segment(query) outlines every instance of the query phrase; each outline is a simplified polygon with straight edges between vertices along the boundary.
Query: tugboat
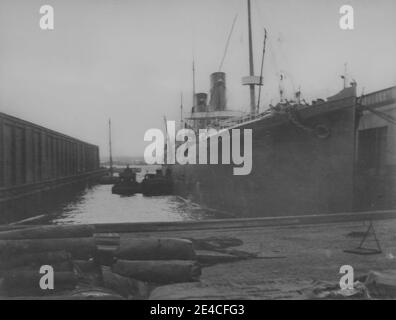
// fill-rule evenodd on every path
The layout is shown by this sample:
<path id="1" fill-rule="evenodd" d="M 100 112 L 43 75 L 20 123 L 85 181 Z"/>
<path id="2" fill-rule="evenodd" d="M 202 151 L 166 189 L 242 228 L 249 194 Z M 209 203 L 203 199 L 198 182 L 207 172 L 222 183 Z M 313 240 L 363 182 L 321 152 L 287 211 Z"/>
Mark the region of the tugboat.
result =
<path id="1" fill-rule="evenodd" d="M 164 176 L 161 169 L 157 169 L 155 174 L 150 173 L 146 174 L 142 182 L 141 183 L 141 187 L 143 195 L 148 196 L 164 195 L 168 195 L 172 193 L 173 189 L 173 185 L 169 175 Z"/>
<path id="2" fill-rule="evenodd" d="M 111 135 L 111 119 L 109 119 L 109 160 L 110 166 L 109 170 L 105 175 L 100 178 L 99 183 L 103 185 L 113 185 L 119 181 L 119 177 L 113 175 L 113 167 L 112 154 Z"/>
<path id="3" fill-rule="evenodd" d="M 101 177 L 100 178 L 99 183 L 103 185 L 113 185 L 120 181 L 119 177 L 113 175 L 113 173 L 111 169 L 107 174 Z"/>
<path id="4" fill-rule="evenodd" d="M 115 184 L 112 188 L 112 193 L 114 194 L 125 195 L 132 195 L 141 191 L 140 185 L 136 180 L 136 173 L 127 165 L 126 169 L 121 173 L 120 174 L 120 181 Z"/>

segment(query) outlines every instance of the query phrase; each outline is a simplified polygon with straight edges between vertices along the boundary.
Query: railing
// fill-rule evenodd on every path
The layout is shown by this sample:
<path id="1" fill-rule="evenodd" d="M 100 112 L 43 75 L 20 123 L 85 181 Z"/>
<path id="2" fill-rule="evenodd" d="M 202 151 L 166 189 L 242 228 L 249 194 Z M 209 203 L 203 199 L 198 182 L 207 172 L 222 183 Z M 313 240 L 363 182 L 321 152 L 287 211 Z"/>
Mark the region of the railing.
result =
<path id="1" fill-rule="evenodd" d="M 396 102 L 396 86 L 382 90 L 372 93 L 366 95 L 362 97 L 361 104 L 369 106 L 376 106 Z M 220 129 L 224 129 L 235 126 L 250 122 L 256 120 L 268 117 L 272 114 L 272 110 L 267 110 L 263 112 L 258 114 L 249 114 L 224 120 L 219 120 L 215 126 Z M 339 100 L 345 100 L 344 98 Z"/>
<path id="2" fill-rule="evenodd" d="M 392 87 L 383 90 L 368 94 L 362 97 L 361 104 L 367 106 L 376 106 L 388 104 L 396 102 L 396 87 Z M 249 114 L 241 117 L 233 118 L 225 120 L 218 121 L 218 128 L 223 129 L 238 125 L 249 122 L 255 120 L 265 118 L 272 114 L 272 110 L 267 110 L 259 114 Z M 338 100 L 337 102 L 346 100 L 351 98 L 350 97 Z"/>
<path id="3" fill-rule="evenodd" d="M 250 114 L 235 118 L 219 121 L 218 125 L 220 129 L 231 127 L 245 123 L 247 123 L 251 121 L 260 119 L 265 118 L 272 114 L 272 111 L 268 110 L 258 114 Z"/>

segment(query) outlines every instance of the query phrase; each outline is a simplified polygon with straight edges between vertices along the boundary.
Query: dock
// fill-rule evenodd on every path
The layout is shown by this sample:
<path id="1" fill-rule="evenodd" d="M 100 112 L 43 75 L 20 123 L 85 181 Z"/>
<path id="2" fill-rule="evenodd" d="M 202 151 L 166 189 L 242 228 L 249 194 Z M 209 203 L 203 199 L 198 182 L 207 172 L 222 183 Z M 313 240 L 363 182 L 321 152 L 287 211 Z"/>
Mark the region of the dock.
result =
<path id="1" fill-rule="evenodd" d="M 396 268 L 395 254 L 396 250 L 395 236 L 396 232 L 396 219 L 379 221 L 374 224 L 383 249 L 383 253 L 370 256 L 362 256 L 345 253 L 344 250 L 358 246 L 360 239 L 356 239 L 352 235 L 358 232 L 364 232 L 368 227 L 361 221 L 305 225 L 297 225 L 262 227 L 243 229 L 217 229 L 186 231 L 166 231 L 141 234 L 143 236 L 166 236 L 201 239 L 210 238 L 217 238 L 240 239 L 244 244 L 233 249 L 257 255 L 257 258 L 217 264 L 203 268 L 200 283 L 177 284 L 168 286 L 158 290 L 152 294 L 151 299 L 307 299 L 311 299 L 311 291 L 321 283 L 329 283 L 337 285 L 341 277 L 340 266 L 347 265 L 354 267 L 355 277 L 367 275 L 371 271 L 384 271 Z M 122 234 L 122 237 L 133 237 L 137 234 Z"/>
<path id="2" fill-rule="evenodd" d="M 211 263 L 202 266 L 202 273 L 198 281 L 167 284 L 153 287 L 145 299 L 312 299 L 313 290 L 318 287 L 337 286 L 341 277 L 340 270 L 341 266 L 348 265 L 354 268 L 355 279 L 361 279 L 371 272 L 386 272 L 396 268 L 396 211 L 371 211 L 373 212 L 335 214 L 330 220 L 328 215 L 247 219 L 234 219 L 179 222 L 138 223 L 124 224 L 95 224 L 95 237 L 102 239 L 107 235 L 118 236 L 121 243 L 136 239 L 156 238 L 161 239 L 187 239 L 195 245 L 202 243 L 210 246 L 205 251 L 196 250 L 198 256 L 204 254 L 211 259 Z M 381 252 L 373 255 L 356 255 L 344 251 L 358 246 L 370 223 L 372 223 L 381 246 Z M 222 253 L 238 256 L 239 259 L 224 260 Z M 9 229 L 26 228 L 30 225 L 12 225 Z M 367 239 L 367 247 L 374 246 L 372 239 Z M 8 228 L 3 225 L 2 230 Z"/>
<path id="3" fill-rule="evenodd" d="M 322 283 L 337 284 L 342 276 L 339 272 L 342 265 L 350 265 L 354 267 L 355 277 L 367 275 L 370 271 L 384 271 L 396 268 L 396 211 L 377 212 L 352 213 L 327 216 L 310 216 L 246 219 L 231 219 L 210 221 L 120 225 L 97 225 L 97 230 L 116 230 L 121 233 L 121 240 L 136 237 L 170 237 L 192 239 L 239 239 L 243 244 L 231 249 L 250 254 L 256 258 L 217 264 L 203 268 L 199 283 L 174 284 L 162 287 L 152 293 L 151 299 L 307 299 L 312 299 L 311 290 Z M 374 224 L 376 232 L 382 247 L 382 253 L 374 255 L 354 255 L 343 251 L 359 246 L 361 235 L 366 231 L 370 219 Z M 374 246 L 373 243 L 368 242 L 368 246 Z"/>

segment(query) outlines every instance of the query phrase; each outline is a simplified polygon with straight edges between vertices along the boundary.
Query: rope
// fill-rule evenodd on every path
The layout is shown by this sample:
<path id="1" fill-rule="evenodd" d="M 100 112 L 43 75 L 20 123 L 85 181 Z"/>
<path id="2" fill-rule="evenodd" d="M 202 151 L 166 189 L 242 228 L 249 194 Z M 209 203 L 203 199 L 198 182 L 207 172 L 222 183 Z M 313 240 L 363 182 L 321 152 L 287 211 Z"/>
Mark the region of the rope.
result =
<path id="1" fill-rule="evenodd" d="M 263 69 L 266 46 L 267 32 L 267 31 L 264 27 L 264 39 L 262 57 L 261 66 L 260 79 L 260 83 L 258 99 L 257 106 L 257 113 L 259 113 L 260 102 L 261 96 L 261 92 L 263 84 Z"/>
<path id="2" fill-rule="evenodd" d="M 221 71 L 223 65 L 227 52 L 230 41 L 231 36 L 235 25 L 236 19 L 237 21 L 238 14 L 236 14 L 233 20 L 233 21 L 230 32 L 228 36 L 225 48 L 221 62 L 219 67 L 219 71 Z"/>

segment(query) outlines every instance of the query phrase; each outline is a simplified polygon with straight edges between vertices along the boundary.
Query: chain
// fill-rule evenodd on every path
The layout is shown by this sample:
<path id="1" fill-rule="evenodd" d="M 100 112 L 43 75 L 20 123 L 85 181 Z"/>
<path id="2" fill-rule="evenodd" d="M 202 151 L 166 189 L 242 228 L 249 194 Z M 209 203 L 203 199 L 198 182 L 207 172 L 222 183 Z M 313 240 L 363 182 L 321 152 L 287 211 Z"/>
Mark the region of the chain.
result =
<path id="1" fill-rule="evenodd" d="M 295 114 L 291 108 L 287 108 L 286 111 L 286 112 L 291 123 L 292 123 L 298 128 L 310 134 L 313 134 L 315 131 L 316 130 L 303 124 L 298 120 Z"/>

